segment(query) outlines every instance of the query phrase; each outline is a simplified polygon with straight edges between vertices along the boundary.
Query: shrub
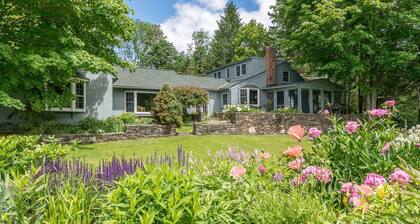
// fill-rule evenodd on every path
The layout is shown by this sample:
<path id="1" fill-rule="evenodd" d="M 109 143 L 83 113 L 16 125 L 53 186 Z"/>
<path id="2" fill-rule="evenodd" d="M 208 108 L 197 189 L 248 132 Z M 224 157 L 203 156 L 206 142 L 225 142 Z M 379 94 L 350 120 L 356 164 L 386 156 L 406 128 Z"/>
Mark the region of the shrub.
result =
<path id="1" fill-rule="evenodd" d="M 229 112 L 261 112 L 261 110 L 257 108 L 253 108 L 247 105 L 225 105 L 223 111 L 224 113 Z"/>
<path id="2" fill-rule="evenodd" d="M 175 95 L 178 100 L 183 106 L 183 108 L 193 107 L 202 105 L 206 105 L 208 102 L 208 92 L 203 89 L 196 87 L 186 86 L 182 86 L 184 87 L 175 87 L 173 90 Z"/>
<path id="3" fill-rule="evenodd" d="M 135 114 L 133 113 L 132 113 L 127 112 L 123 113 L 115 117 L 115 118 L 120 120 L 124 122 L 123 123 L 127 125 L 128 124 L 135 124 L 137 120 L 137 118 Z"/>
<path id="4" fill-rule="evenodd" d="M 166 84 L 164 86 L 154 99 L 155 104 L 153 108 L 153 114 L 157 121 L 162 124 L 170 124 L 170 125 L 174 124 L 178 126 L 182 126 L 182 105 L 177 99 L 173 92 L 172 88 Z"/>
<path id="5" fill-rule="evenodd" d="M 276 110 L 275 110 L 272 112 L 279 113 L 300 113 L 300 111 L 294 108 L 284 107 L 286 108 L 280 108 Z"/>

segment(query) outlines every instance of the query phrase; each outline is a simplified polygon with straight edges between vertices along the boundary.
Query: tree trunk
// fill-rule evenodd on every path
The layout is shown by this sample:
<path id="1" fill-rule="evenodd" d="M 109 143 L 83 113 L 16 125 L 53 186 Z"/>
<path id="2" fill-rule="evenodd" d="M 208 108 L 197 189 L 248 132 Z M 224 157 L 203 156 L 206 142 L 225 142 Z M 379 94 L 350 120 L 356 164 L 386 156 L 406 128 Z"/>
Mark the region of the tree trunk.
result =
<path id="1" fill-rule="evenodd" d="M 358 89 L 358 113 L 361 114 L 363 113 L 363 110 L 364 98 L 361 92 L 360 87 Z"/>

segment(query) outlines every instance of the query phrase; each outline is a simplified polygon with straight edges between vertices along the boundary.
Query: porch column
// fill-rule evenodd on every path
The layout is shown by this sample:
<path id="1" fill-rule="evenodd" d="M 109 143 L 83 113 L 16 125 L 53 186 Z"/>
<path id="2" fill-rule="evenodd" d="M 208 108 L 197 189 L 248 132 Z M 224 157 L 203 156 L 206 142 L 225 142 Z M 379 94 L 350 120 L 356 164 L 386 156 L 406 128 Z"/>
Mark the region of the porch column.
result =
<path id="1" fill-rule="evenodd" d="M 277 91 L 273 91 L 273 110 L 276 110 L 277 108 Z"/>
<path id="2" fill-rule="evenodd" d="M 284 106 L 290 108 L 289 94 L 289 90 L 288 92 L 289 89 L 285 89 L 284 92 Z"/>
<path id="3" fill-rule="evenodd" d="M 335 91 L 331 90 L 331 100 L 330 105 L 331 103 L 331 109 L 335 108 L 334 107 L 335 98 L 334 100 L 335 97 L 334 92 Z"/>
<path id="4" fill-rule="evenodd" d="M 297 90 L 297 95 L 298 111 L 302 112 L 302 93 L 300 85 Z"/>
<path id="5" fill-rule="evenodd" d="M 320 92 L 321 90 L 320 98 L 321 96 L 321 106 L 320 104 L 321 108 L 321 111 L 324 111 L 325 107 L 325 103 L 324 100 L 325 102 L 324 95 L 324 90 L 321 89 Z"/>
<path id="6" fill-rule="evenodd" d="M 311 89 L 309 89 L 309 99 L 310 113 L 313 113 L 313 90 Z"/>

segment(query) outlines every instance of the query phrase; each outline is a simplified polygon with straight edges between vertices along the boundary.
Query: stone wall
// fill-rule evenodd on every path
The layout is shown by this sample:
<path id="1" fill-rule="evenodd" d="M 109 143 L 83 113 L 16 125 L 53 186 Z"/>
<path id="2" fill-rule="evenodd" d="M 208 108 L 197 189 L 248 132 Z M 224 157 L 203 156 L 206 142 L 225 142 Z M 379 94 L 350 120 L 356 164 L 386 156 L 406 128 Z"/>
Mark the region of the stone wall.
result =
<path id="1" fill-rule="evenodd" d="M 234 124 L 208 124 L 198 123 L 194 123 L 193 128 L 193 134 L 196 135 L 207 135 L 212 134 L 227 135 L 236 134 L 237 132 L 237 126 Z"/>
<path id="2" fill-rule="evenodd" d="M 137 139 L 151 137 L 157 137 L 176 136 L 176 126 L 160 125 L 128 125 L 126 128 L 126 132 L 116 133 L 87 134 L 70 134 L 55 136 L 62 144 L 66 144 L 72 141 L 77 141 L 83 144 L 89 144 L 102 142 L 119 141 L 127 140 L 132 139 Z M 41 141 L 47 141 L 50 136 L 44 136 Z"/>

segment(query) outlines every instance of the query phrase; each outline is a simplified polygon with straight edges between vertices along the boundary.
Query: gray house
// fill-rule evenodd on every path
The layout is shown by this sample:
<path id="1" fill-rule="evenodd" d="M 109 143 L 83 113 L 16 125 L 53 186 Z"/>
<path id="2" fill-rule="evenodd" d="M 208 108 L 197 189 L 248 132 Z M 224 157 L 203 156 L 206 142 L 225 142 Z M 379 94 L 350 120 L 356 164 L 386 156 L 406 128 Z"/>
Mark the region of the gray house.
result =
<path id="1" fill-rule="evenodd" d="M 153 99 L 165 83 L 174 87 L 179 86 L 193 86 L 205 89 L 209 95 L 209 103 L 202 111 L 209 117 L 215 112 L 222 111 L 225 105 L 246 105 L 261 108 L 268 111 L 287 107 L 294 108 L 305 113 L 316 113 L 324 108 L 327 103 L 331 103 L 338 112 L 341 107 L 342 89 L 338 86 L 325 79 L 305 81 L 286 61 L 276 59 L 274 49 L 267 48 L 266 58 L 253 57 L 221 67 L 207 73 L 207 77 L 180 75 L 173 71 L 149 69 L 137 69 L 134 73 L 124 69 L 120 69 L 115 77 L 108 74 L 96 74 L 86 73 L 80 81 L 72 84 L 72 89 L 76 99 L 67 108 L 53 108 L 47 109 L 55 114 L 57 120 L 63 122 L 74 122 L 89 116 L 99 119 L 105 119 L 126 112 L 132 112 L 139 116 L 150 116 L 153 103 Z M 9 123 L 14 121 L 9 118 L 12 111 L 0 107 L 0 123 Z"/>

